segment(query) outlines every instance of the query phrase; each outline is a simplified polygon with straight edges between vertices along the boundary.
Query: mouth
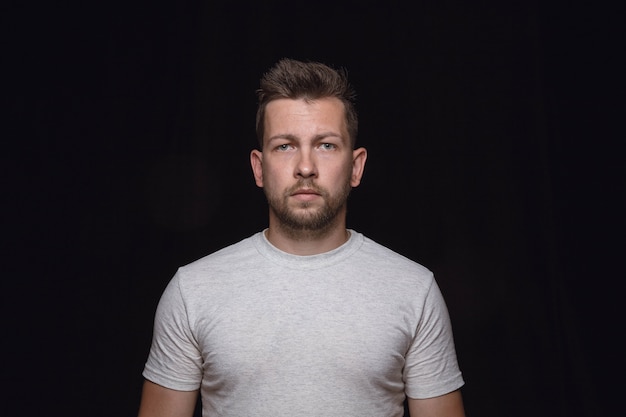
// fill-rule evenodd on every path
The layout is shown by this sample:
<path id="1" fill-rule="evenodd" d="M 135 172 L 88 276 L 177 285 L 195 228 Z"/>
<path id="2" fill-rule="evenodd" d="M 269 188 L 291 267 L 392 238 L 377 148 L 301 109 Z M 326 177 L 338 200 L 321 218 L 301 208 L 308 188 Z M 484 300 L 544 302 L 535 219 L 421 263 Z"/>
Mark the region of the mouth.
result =
<path id="1" fill-rule="evenodd" d="M 292 194 L 291 192 L 291 196 L 299 200 L 304 201 L 310 201 L 320 197 L 320 193 L 312 189 L 308 188 L 302 188 L 295 190 Z"/>

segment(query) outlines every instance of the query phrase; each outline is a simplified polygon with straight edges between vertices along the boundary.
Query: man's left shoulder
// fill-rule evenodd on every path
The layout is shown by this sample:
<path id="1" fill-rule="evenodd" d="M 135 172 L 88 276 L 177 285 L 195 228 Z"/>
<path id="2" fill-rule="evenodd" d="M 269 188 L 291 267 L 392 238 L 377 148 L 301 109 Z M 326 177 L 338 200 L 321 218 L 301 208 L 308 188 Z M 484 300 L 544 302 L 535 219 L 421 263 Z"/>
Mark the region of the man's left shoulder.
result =
<path id="1" fill-rule="evenodd" d="M 417 274 L 427 276 L 432 276 L 433 274 L 430 269 L 418 262 L 366 236 L 363 236 L 362 255 L 366 258 L 374 261 L 381 266 L 386 266 L 395 269 L 400 269 L 410 271 Z"/>

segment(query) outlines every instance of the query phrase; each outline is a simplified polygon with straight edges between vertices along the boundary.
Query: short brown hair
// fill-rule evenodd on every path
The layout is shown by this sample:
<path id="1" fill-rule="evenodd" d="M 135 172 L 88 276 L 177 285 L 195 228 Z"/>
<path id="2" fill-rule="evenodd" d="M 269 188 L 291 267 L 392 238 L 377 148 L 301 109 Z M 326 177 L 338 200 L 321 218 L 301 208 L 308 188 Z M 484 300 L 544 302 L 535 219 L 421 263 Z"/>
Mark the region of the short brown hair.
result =
<path id="1" fill-rule="evenodd" d="M 325 64 L 317 62 L 303 62 L 292 59 L 282 58 L 261 78 L 260 87 L 257 91 L 258 103 L 256 118 L 256 132 L 259 145 L 262 150 L 263 144 L 265 110 L 268 103 L 274 100 L 283 98 L 313 100 L 322 98 L 333 97 L 340 99 L 344 105 L 347 128 L 351 144 L 354 148 L 358 130 L 358 118 L 355 106 L 356 93 L 348 80 L 347 71 L 343 68 L 335 69 Z"/>

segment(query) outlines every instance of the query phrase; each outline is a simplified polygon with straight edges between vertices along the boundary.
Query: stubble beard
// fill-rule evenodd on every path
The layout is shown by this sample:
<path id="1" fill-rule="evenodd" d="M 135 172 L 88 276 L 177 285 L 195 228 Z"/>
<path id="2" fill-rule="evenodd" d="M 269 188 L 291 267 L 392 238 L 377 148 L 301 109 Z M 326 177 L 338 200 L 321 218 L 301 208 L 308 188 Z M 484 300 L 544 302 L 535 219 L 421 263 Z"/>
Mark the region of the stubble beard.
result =
<path id="1" fill-rule="evenodd" d="M 345 182 L 339 193 L 333 196 L 327 190 L 317 187 L 310 181 L 303 180 L 280 195 L 274 195 L 270 192 L 265 190 L 267 200 L 270 208 L 278 222 L 277 227 L 291 238 L 300 240 L 314 238 L 323 236 L 331 230 L 338 223 L 340 215 L 344 212 L 351 189 L 349 181 Z M 324 203 L 320 206 L 311 202 L 301 202 L 294 208 L 289 205 L 290 196 L 299 188 L 309 188 L 319 194 Z"/>

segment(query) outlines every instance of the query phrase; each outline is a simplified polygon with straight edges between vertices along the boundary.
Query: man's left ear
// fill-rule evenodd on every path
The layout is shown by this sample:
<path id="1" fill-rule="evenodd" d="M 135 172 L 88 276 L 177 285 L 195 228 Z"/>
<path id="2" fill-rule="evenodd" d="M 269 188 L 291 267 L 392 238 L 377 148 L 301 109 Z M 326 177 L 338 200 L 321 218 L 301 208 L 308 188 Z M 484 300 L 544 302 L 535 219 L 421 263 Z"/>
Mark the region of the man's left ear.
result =
<path id="1" fill-rule="evenodd" d="M 352 174 L 350 183 L 352 187 L 357 187 L 360 183 L 364 172 L 364 168 L 367 158 L 367 153 L 366 149 L 361 147 L 357 149 L 353 150 Z"/>

